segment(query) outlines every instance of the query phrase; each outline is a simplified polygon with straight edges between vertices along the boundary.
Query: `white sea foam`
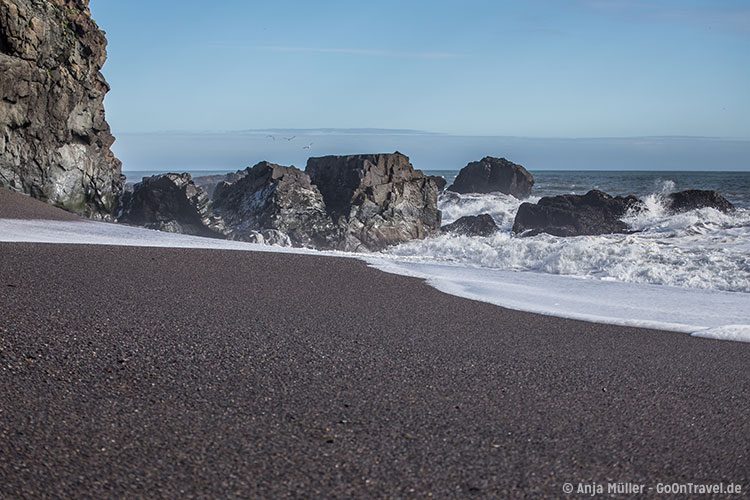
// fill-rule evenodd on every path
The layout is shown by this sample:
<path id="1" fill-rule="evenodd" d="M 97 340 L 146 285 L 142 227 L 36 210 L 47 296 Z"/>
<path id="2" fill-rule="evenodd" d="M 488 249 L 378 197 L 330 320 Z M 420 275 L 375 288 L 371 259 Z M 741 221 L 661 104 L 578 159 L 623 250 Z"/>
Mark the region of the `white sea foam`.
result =
<path id="1" fill-rule="evenodd" d="M 185 235 L 119 224 L 104 223 L 87 220 L 74 221 L 25 220 L 17 219 L 0 219 L 0 242 L 24 242 L 70 244 L 89 244 L 146 247 L 175 248 L 198 248 L 227 250 L 268 251 L 284 253 L 295 253 L 318 254 L 322 252 L 306 249 L 271 246 L 261 244 Z"/>
<path id="2" fill-rule="evenodd" d="M 562 238 L 543 234 L 522 239 L 511 234 L 512 221 L 521 202 L 513 197 L 500 194 L 484 195 L 456 195 L 442 196 L 440 204 L 447 221 L 466 215 L 490 213 L 501 229 L 490 237 L 474 237 L 443 235 L 431 239 L 413 241 L 391 248 L 385 253 L 402 260 L 425 263 L 446 262 L 504 270 L 527 271 L 647 284 L 653 284 L 750 293 L 750 210 L 740 209 L 728 214 L 707 208 L 669 216 L 664 207 L 664 196 L 675 186 L 666 182 L 659 191 L 644 199 L 645 210 L 627 215 L 624 220 L 637 234 L 589 236 Z"/>
<path id="3" fill-rule="evenodd" d="M 519 272 L 461 266 L 453 264 L 410 263 L 371 257 L 370 264 L 383 271 L 426 279 L 429 284 L 446 293 L 518 310 L 579 320 L 682 332 L 708 338 L 750 342 L 750 298 L 747 294 L 618 282 L 527 272 Z"/>
<path id="4" fill-rule="evenodd" d="M 444 264 L 414 262 L 415 258 L 402 258 L 392 255 L 359 255 L 275 247 L 239 242 L 167 233 L 128 226 L 87 221 L 75 222 L 0 219 L 0 242 L 26 242 L 223 249 L 243 251 L 264 251 L 362 258 L 375 267 L 388 272 L 424 278 L 433 286 L 445 292 L 510 308 L 550 315 L 599 322 L 685 332 L 704 337 L 740 341 L 750 341 L 750 294 L 650 285 L 548 274 L 480 268 L 467 264 Z"/>
<path id="5" fill-rule="evenodd" d="M 523 201 L 536 202 L 540 198 L 531 198 L 524 200 L 520 200 L 514 197 L 500 193 L 480 194 L 461 194 L 446 192 L 439 198 L 439 207 L 442 212 L 442 218 L 443 224 L 448 224 L 464 216 L 476 215 L 486 213 L 491 215 L 502 231 L 510 232 L 517 210 Z"/>
<path id="6" fill-rule="evenodd" d="M 713 339 L 726 340 L 745 342 L 750 342 L 750 326 L 746 325 L 725 325 L 698 331 L 692 333 L 693 336 Z"/>

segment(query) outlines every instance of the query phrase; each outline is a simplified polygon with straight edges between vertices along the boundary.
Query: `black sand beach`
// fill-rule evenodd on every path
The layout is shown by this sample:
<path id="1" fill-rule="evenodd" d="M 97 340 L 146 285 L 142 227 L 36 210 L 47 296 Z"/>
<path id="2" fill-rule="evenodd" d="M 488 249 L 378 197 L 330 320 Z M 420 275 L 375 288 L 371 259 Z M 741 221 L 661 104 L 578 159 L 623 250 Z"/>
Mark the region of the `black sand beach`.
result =
<path id="1" fill-rule="evenodd" d="M 358 496 L 562 496 L 562 483 L 628 481 L 654 486 L 660 482 L 734 482 L 750 489 L 750 344 L 696 339 L 681 334 L 594 324 L 517 312 L 444 294 L 415 279 L 381 273 L 354 259 L 230 251 L 0 243 L 0 497 Z M 8 208 L 8 194 L 0 190 L 3 217 L 50 215 L 46 208 Z"/>
<path id="2" fill-rule="evenodd" d="M 14 192 L 4 188 L 0 187 L 0 218 L 7 219 L 31 219 L 64 220 L 70 221 L 77 220 L 81 220 L 80 216 L 66 211 L 46 203 L 41 202 L 26 195 Z"/>

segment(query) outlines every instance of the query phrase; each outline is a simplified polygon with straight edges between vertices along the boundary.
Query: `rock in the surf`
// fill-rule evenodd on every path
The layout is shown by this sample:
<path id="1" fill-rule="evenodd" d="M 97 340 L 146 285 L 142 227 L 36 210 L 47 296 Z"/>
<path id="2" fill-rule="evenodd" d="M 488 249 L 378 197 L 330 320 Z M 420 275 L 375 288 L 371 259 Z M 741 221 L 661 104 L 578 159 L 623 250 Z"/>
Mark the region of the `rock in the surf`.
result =
<path id="1" fill-rule="evenodd" d="M 497 232 L 498 228 L 494 220 L 491 215 L 485 213 L 474 216 L 465 216 L 458 219 L 454 222 L 446 225 L 441 228 L 442 232 L 447 232 L 455 234 L 470 236 L 489 236 Z"/>
<path id="2" fill-rule="evenodd" d="M 433 180 L 438 188 L 438 192 L 441 193 L 444 191 L 447 185 L 447 180 L 442 176 L 429 176 L 429 178 Z"/>
<path id="3" fill-rule="evenodd" d="M 295 246 L 323 248 L 335 248 L 338 244 L 341 233 L 328 214 L 321 194 L 311 182 L 307 174 L 294 167 L 283 166 L 264 161 L 248 169 L 236 181 L 219 183 L 214 193 L 213 210 L 223 218 L 229 230 L 229 237 L 237 240 L 256 239 L 255 232 L 267 230 L 277 230 L 287 235 Z"/>
<path id="4" fill-rule="evenodd" d="M 563 195 L 541 198 L 537 204 L 523 203 L 519 208 L 514 221 L 513 233 L 529 236 L 545 233 L 557 236 L 595 235 L 611 233 L 623 233 L 630 232 L 627 224 L 621 220 L 631 209 L 637 210 L 641 202 L 636 197 L 631 195 L 624 197 L 618 196 L 614 197 L 598 190 L 592 190 L 584 195 Z"/>
<path id="5" fill-rule="evenodd" d="M 698 190 L 692 189 L 669 194 L 668 199 L 669 209 L 673 212 L 678 213 L 703 208 L 712 208 L 724 212 L 732 211 L 735 207 L 727 200 L 717 192 L 712 190 Z"/>
<path id="6" fill-rule="evenodd" d="M 447 190 L 459 193 L 483 193 L 498 192 L 511 195 L 519 199 L 527 198 L 530 194 L 534 183 L 533 175 L 522 166 L 514 163 L 504 158 L 496 158 L 487 156 L 481 160 L 470 163 L 460 171 L 454 182 Z"/>
<path id="7" fill-rule="evenodd" d="M 169 232 L 212 237 L 224 237 L 227 231 L 221 218 L 211 214 L 208 197 L 202 189 L 194 184 L 189 173 L 168 173 L 145 178 L 133 186 L 132 192 L 124 192 L 117 218 L 121 222 Z"/>
<path id="8" fill-rule="evenodd" d="M 413 167 L 407 156 L 397 152 L 392 154 L 377 154 L 317 157 L 308 159 L 306 170 L 313 184 L 320 190 L 327 210 L 333 220 L 343 231 L 338 249 L 350 251 L 376 251 L 392 245 L 415 239 L 424 238 L 439 231 L 441 216 L 437 206 L 438 188 L 436 181 Z"/>

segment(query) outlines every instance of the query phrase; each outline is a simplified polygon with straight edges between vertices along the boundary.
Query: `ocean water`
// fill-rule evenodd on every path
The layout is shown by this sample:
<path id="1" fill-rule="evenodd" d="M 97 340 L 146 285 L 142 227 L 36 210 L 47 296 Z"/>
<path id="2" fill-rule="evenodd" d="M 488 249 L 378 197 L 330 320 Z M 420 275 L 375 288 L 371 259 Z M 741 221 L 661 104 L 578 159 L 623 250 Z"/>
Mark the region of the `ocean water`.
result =
<path id="1" fill-rule="evenodd" d="M 684 171 L 607 171 L 571 170 L 537 171 L 531 170 L 535 180 L 533 194 L 536 198 L 561 194 L 583 194 L 592 189 L 598 189 L 613 195 L 621 195 L 634 194 L 641 198 L 666 189 L 677 191 L 688 189 L 696 189 L 717 190 L 737 207 L 750 208 L 750 172 L 706 172 Z M 438 175 L 444 177 L 450 184 L 458 174 L 459 170 L 425 170 L 430 175 Z"/>
<path id="2" fill-rule="evenodd" d="M 522 271 L 597 280 L 745 293 L 750 293 L 750 172 L 607 171 L 532 171 L 536 180 L 531 198 L 522 201 L 504 194 L 442 194 L 439 201 L 444 225 L 462 216 L 490 213 L 501 230 L 489 237 L 473 237 L 446 235 L 399 245 L 382 252 L 383 258 L 418 264 L 447 264 L 504 271 Z M 637 233 L 626 235 L 585 236 L 564 238 L 546 235 L 523 238 L 512 236 L 511 229 L 516 212 L 523 201 L 536 202 L 540 197 L 561 194 L 582 194 L 591 189 L 598 189 L 613 195 L 634 194 L 645 201 L 647 210 L 624 219 Z M 712 209 L 703 209 L 675 215 L 665 212 L 663 200 L 668 193 L 686 189 L 716 189 L 738 208 L 734 213 L 724 214 Z M 451 184 L 459 170 L 425 170 L 427 174 L 443 176 Z M 151 171 L 125 173 L 132 181 L 157 172 Z M 219 171 L 196 171 L 193 176 L 223 173 Z"/>
<path id="3" fill-rule="evenodd" d="M 471 237 L 447 235 L 406 243 L 389 249 L 384 253 L 399 259 L 422 263 L 449 262 L 471 267 L 565 275 L 582 278 L 735 292 L 750 293 L 750 172 L 682 172 L 543 171 L 534 173 L 536 181 L 531 199 L 523 200 L 501 194 L 443 194 L 438 202 L 446 224 L 462 216 L 490 213 L 501 230 L 491 237 Z M 582 194 L 591 189 L 599 189 L 614 195 L 634 194 L 644 200 L 647 210 L 637 214 L 628 214 L 623 220 L 638 233 L 626 235 L 585 236 L 564 238 L 546 235 L 522 238 L 510 234 L 515 215 L 522 201 L 536 202 L 540 197 L 561 194 Z M 725 214 L 709 208 L 673 215 L 665 210 L 663 200 L 668 193 L 684 189 L 711 189 L 719 191 L 738 208 L 734 213 Z M 442 175 L 451 183 L 457 171 L 434 172 L 433 175 Z"/>

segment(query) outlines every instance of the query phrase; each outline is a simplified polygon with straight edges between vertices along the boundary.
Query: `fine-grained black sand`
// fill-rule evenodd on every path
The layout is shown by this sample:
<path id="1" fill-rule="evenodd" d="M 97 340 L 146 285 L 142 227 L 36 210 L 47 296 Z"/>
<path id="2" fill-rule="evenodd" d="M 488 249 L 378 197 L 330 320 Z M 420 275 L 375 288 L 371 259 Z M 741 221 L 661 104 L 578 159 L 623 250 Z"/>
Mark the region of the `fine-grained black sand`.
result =
<path id="1" fill-rule="evenodd" d="M 226 251 L 0 243 L 0 497 L 225 496 L 457 496 L 561 496 L 562 483 L 583 481 L 688 482 L 738 482 L 750 489 L 750 344 L 696 339 L 683 334 L 592 324 L 512 311 L 443 294 L 414 279 L 381 273 L 353 259 Z"/>
<path id="2" fill-rule="evenodd" d="M 58 220 L 82 220 L 79 216 L 35 199 L 23 194 L 15 192 L 0 186 L 0 219 L 35 219 Z"/>

